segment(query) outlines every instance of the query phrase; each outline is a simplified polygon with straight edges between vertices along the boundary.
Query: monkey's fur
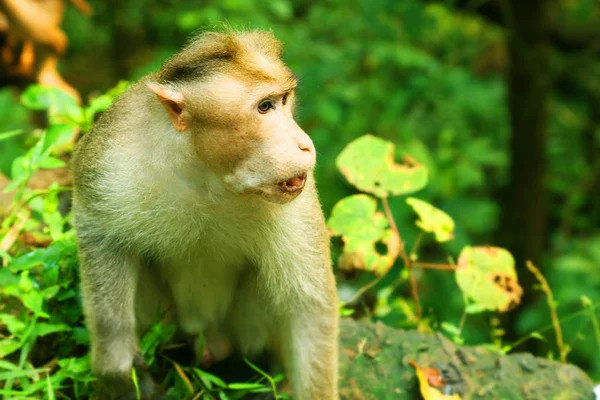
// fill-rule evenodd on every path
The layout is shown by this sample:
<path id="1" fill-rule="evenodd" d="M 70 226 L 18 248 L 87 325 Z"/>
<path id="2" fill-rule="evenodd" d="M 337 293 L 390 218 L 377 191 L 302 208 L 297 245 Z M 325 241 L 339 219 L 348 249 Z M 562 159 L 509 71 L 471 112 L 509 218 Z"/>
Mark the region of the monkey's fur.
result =
<path id="1" fill-rule="evenodd" d="M 315 149 L 310 139 L 293 120 L 295 78 L 281 60 L 281 45 L 271 34 L 260 32 L 202 33 L 154 74 L 148 75 L 122 95 L 79 143 L 73 162 L 75 182 L 74 211 L 80 256 L 84 310 L 91 337 L 92 368 L 104 389 L 103 398 L 135 398 L 131 378 L 131 366 L 144 365 L 138 350 L 138 337 L 163 313 L 190 338 L 203 332 L 209 355 L 217 360 L 226 357 L 231 347 L 248 356 L 267 350 L 279 355 L 287 373 L 295 399 L 337 399 L 337 297 L 330 262 L 328 235 L 314 184 Z M 154 390 L 150 377 L 143 377 L 142 394 L 149 398 Z"/>

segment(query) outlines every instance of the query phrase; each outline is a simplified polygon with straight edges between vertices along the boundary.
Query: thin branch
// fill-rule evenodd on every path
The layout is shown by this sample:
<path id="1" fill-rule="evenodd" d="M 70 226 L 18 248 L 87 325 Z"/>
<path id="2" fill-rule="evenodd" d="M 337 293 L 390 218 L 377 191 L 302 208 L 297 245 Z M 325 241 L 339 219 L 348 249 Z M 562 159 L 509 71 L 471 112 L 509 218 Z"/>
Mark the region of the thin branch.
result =
<path id="1" fill-rule="evenodd" d="M 400 250 L 399 253 L 404 262 L 406 268 L 408 268 L 411 286 L 411 291 L 415 307 L 415 313 L 418 321 L 420 324 L 422 314 L 418 292 L 418 288 L 416 279 L 414 275 L 414 270 L 412 261 L 405 251 L 405 244 L 400 235 L 388 202 L 387 197 L 383 197 L 382 201 L 386 217 L 394 235 L 398 238 Z"/>
<path id="2" fill-rule="evenodd" d="M 92 7 L 84 0 L 71 0 L 71 3 L 83 14 L 88 17 L 92 15 L 93 11 Z"/>
<path id="3" fill-rule="evenodd" d="M 24 227 L 27 220 L 28 214 L 26 217 L 22 214 L 17 214 L 16 218 L 17 218 L 16 222 L 11 226 L 6 234 L 1 238 L 0 243 L 0 249 L 4 252 L 8 253 L 13 244 L 17 240 L 19 235 L 21 231 Z"/>
<path id="4" fill-rule="evenodd" d="M 532 337 L 533 334 L 540 334 L 555 328 L 553 323 L 536 330 L 504 347 L 508 348 L 507 352 L 511 351 Z M 578 311 L 574 312 L 567 316 L 562 318 L 558 322 L 563 324 L 581 316 L 589 313 L 588 309 L 585 308 Z M 600 306 L 600 304 L 593 304 L 592 307 L 596 307 Z"/>
<path id="5" fill-rule="evenodd" d="M 382 201 L 386 217 L 394 235 L 398 238 L 399 242 L 399 252 L 400 256 L 403 260 L 406 266 L 410 266 L 412 263 L 405 250 L 405 242 L 403 241 L 399 232 L 389 205 L 387 198 L 383 196 Z"/>
<path id="6" fill-rule="evenodd" d="M 345 302 L 343 303 L 346 304 L 352 304 L 358 300 L 362 295 L 373 287 L 381 281 L 386 275 L 384 274 L 360 288 L 353 296 L 352 298 Z"/>
<path id="7" fill-rule="evenodd" d="M 410 252 L 409 256 L 411 259 L 412 260 L 414 255 L 416 255 L 416 253 L 420 245 L 422 239 L 424 235 L 424 231 L 420 231 L 414 244 Z"/>
<path id="8" fill-rule="evenodd" d="M 416 267 L 427 269 L 431 269 L 444 270 L 452 271 L 456 270 L 456 266 L 449 264 L 428 263 L 424 262 L 416 262 L 418 263 L 413 263 L 413 266 Z"/>
<path id="9" fill-rule="evenodd" d="M 467 312 L 465 311 L 463 311 L 459 325 L 459 333 L 462 337 L 462 331 L 464 327 L 464 325 L 466 321 L 467 316 Z"/>
<path id="10" fill-rule="evenodd" d="M 552 323 L 556 336 L 557 344 L 560 354 L 560 358 L 563 363 L 566 363 L 566 358 L 568 350 L 565 348 L 563 340 L 562 332 L 552 292 L 545 278 L 541 272 L 531 261 L 527 261 L 526 266 L 532 273 L 540 283 L 541 289 L 547 296 L 547 302 L 550 309 Z"/>
<path id="11" fill-rule="evenodd" d="M 600 325 L 598 321 L 598 319 L 596 315 L 596 306 L 592 304 L 589 307 L 590 312 L 590 316 L 594 329 L 595 336 L 598 347 L 600 350 Z"/>

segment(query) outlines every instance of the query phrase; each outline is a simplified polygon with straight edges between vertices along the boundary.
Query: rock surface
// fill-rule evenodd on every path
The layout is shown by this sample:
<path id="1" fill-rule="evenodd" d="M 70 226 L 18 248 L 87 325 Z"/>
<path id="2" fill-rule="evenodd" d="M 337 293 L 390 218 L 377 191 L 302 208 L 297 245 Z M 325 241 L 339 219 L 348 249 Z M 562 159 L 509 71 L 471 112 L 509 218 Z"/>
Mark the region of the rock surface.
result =
<path id="1" fill-rule="evenodd" d="M 384 400 L 391 399 L 406 400 L 421 399 L 415 371 L 408 361 L 414 361 L 422 368 L 430 367 L 437 368 L 446 379 L 445 387 L 460 395 L 463 400 L 493 399 L 512 400 L 594 400 L 593 384 L 589 377 L 578 367 L 532 356 L 526 353 L 503 355 L 481 346 L 458 346 L 440 334 L 424 334 L 414 331 L 397 330 L 379 323 L 375 324 L 344 319 L 341 325 L 340 370 L 340 398 L 355 400 Z"/>

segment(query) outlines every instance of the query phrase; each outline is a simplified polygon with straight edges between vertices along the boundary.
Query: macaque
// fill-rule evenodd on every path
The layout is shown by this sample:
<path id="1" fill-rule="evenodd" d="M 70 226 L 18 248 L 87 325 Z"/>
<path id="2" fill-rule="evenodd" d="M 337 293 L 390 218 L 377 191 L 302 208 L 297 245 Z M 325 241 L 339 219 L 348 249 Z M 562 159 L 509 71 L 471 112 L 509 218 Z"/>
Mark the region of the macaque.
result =
<path id="1" fill-rule="evenodd" d="M 204 361 L 222 360 L 232 350 L 249 357 L 267 350 L 281 359 L 295 400 L 337 399 L 337 357 L 338 307 L 334 276 L 331 269 L 328 235 L 313 178 L 316 154 L 312 141 L 294 120 L 296 78 L 281 60 L 282 46 L 269 32 L 228 32 L 200 34 L 156 72 L 145 77 L 128 89 L 98 121 L 93 130 L 79 142 L 74 158 L 74 217 L 80 257 L 83 305 L 91 341 L 91 361 L 104 398 L 122 399 L 135 398 L 130 369 L 144 366 L 137 340 L 161 314 L 174 324 L 190 339 L 204 333 L 207 351 L 197 356 Z M 142 395 L 149 399 L 155 391 L 150 376 L 141 376 Z"/>

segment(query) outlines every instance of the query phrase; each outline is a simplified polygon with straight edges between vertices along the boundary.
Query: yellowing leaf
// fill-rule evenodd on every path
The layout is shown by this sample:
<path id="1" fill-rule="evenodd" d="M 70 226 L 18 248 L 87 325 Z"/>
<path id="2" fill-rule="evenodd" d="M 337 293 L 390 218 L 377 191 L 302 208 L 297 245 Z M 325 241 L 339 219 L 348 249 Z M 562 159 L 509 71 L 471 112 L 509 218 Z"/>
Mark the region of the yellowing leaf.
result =
<path id="1" fill-rule="evenodd" d="M 513 257 L 507 250 L 497 247 L 473 247 L 467 246 L 462 251 L 459 257 L 456 273 L 456 279 L 460 288 L 467 297 L 477 304 L 481 305 L 482 310 L 496 310 L 502 312 L 507 311 L 518 305 L 523 292 L 518 282 Z"/>
<path id="2" fill-rule="evenodd" d="M 399 253 L 400 245 L 399 240 L 389 228 L 387 220 L 381 212 L 377 211 L 377 201 L 372 197 L 364 194 L 360 194 L 347 197 L 338 202 L 334 207 L 331 216 L 327 222 L 333 236 L 341 236 L 344 243 L 344 249 L 338 260 L 338 267 L 344 270 L 352 270 L 359 269 L 373 272 L 379 275 L 385 274 L 391 268 Z M 378 242 L 384 243 L 387 249 L 387 254 L 380 254 L 375 247 Z"/>
<path id="3" fill-rule="evenodd" d="M 458 394 L 446 395 L 436 388 L 444 388 L 444 382 L 439 371 L 435 368 L 420 368 L 413 360 L 408 362 L 415 368 L 419 384 L 421 394 L 424 400 L 462 400 Z"/>
<path id="4" fill-rule="evenodd" d="M 416 223 L 417 226 L 424 231 L 434 233 L 437 242 L 445 242 L 453 239 L 455 223 L 451 217 L 443 211 L 422 200 L 412 197 L 406 199 L 407 204 L 411 206 L 418 215 L 419 219 Z"/>
<path id="5" fill-rule="evenodd" d="M 426 186 L 428 179 L 428 170 L 421 164 L 406 155 L 403 164 L 395 164 L 394 159 L 395 144 L 371 135 L 364 135 L 347 145 L 337 158 L 336 163 L 338 168 L 350 183 L 362 191 L 370 193 L 381 198 L 391 195 L 397 195 L 413 193 Z"/>

